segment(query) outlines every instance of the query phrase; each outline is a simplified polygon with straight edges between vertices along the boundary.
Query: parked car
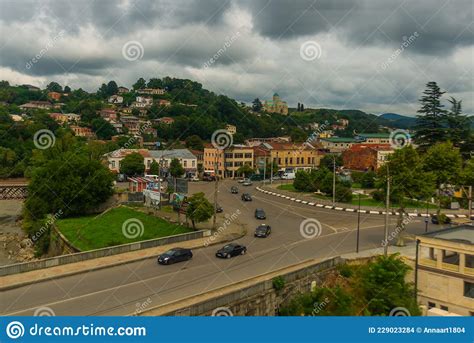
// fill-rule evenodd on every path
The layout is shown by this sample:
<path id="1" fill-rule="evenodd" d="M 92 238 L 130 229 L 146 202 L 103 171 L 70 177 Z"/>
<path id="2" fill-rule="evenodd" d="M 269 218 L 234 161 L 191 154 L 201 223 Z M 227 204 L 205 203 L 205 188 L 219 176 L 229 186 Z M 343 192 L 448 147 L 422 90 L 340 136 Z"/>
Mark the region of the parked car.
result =
<path id="1" fill-rule="evenodd" d="M 242 200 L 245 201 L 252 201 L 252 198 L 250 194 L 248 193 L 243 193 L 241 197 Z"/>
<path id="2" fill-rule="evenodd" d="M 258 219 L 266 219 L 266 215 L 263 209 L 259 208 L 258 207 L 255 211 L 255 218 Z"/>
<path id="3" fill-rule="evenodd" d="M 247 180 L 249 179 L 246 178 L 242 178 L 238 180 L 238 183 L 243 183 Z"/>
<path id="4" fill-rule="evenodd" d="M 250 175 L 250 180 L 253 181 L 260 181 L 264 179 L 263 174 L 255 174 L 251 176 Z"/>
<path id="5" fill-rule="evenodd" d="M 268 237 L 271 233 L 271 229 L 270 225 L 262 224 L 258 226 L 255 231 L 254 236 L 260 238 L 264 238 Z"/>
<path id="6" fill-rule="evenodd" d="M 236 186 L 232 186 L 231 189 L 231 193 L 234 194 L 238 194 L 239 191 L 237 187 Z"/>
<path id="7" fill-rule="evenodd" d="M 220 249 L 216 252 L 216 257 L 221 258 L 230 258 L 239 255 L 244 255 L 248 249 L 244 246 L 236 243 L 231 243 L 226 245 L 222 248 Z"/>
<path id="8" fill-rule="evenodd" d="M 196 175 L 192 176 L 188 179 L 193 182 L 197 182 L 199 181 L 199 177 Z"/>
<path id="9" fill-rule="evenodd" d="M 252 180 L 251 182 L 248 178 L 243 184 L 243 186 L 251 186 L 252 184 Z"/>
<path id="10" fill-rule="evenodd" d="M 172 248 L 158 257 L 158 263 L 160 264 L 167 265 L 179 262 L 190 260 L 193 256 L 192 252 L 190 249 L 180 248 Z"/>
<path id="11" fill-rule="evenodd" d="M 448 217 L 443 215 L 441 224 L 450 224 L 452 222 L 451 218 Z M 439 221 L 438 215 L 433 215 L 431 218 L 431 222 L 434 224 L 440 224 L 440 219 Z"/>
<path id="12" fill-rule="evenodd" d="M 281 177 L 281 179 L 287 180 L 291 180 L 295 179 L 295 173 L 293 172 L 289 172 L 291 173 L 284 173 Z"/>
<path id="13" fill-rule="evenodd" d="M 218 213 L 222 213 L 223 211 L 223 209 L 218 203 L 216 207 L 216 212 Z"/>
<path id="14" fill-rule="evenodd" d="M 202 180 L 205 181 L 216 181 L 216 177 L 213 175 L 203 175 Z"/>

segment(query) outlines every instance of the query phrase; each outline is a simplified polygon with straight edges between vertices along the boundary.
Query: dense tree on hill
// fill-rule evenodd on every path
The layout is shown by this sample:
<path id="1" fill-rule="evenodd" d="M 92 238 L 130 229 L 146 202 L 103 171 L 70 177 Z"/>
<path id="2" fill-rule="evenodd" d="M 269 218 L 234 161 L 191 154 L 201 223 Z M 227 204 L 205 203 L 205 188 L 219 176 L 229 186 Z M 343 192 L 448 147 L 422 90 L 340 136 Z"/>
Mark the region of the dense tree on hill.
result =
<path id="1" fill-rule="evenodd" d="M 202 150 L 204 149 L 204 145 L 202 139 L 197 135 L 191 135 L 186 138 L 186 147 L 190 149 L 197 150 Z"/>
<path id="2" fill-rule="evenodd" d="M 100 117 L 99 117 L 92 120 L 91 125 L 92 129 L 95 133 L 99 139 L 106 140 L 110 140 L 112 136 L 116 135 L 117 133 L 115 128 L 108 122 L 102 118 Z"/>
<path id="3" fill-rule="evenodd" d="M 259 98 L 257 98 L 253 100 L 252 105 L 252 110 L 255 112 L 260 112 L 262 110 L 263 106 Z"/>
<path id="4" fill-rule="evenodd" d="M 132 87 L 134 91 L 141 89 L 146 88 L 146 83 L 145 79 L 141 78 L 139 78 L 135 84 L 134 83 Z"/>
<path id="5" fill-rule="evenodd" d="M 61 92 L 63 91 L 61 85 L 59 83 L 52 81 L 54 82 L 50 82 L 46 87 L 47 90 L 51 92 Z"/>
<path id="6" fill-rule="evenodd" d="M 462 158 L 459 149 L 455 148 L 451 142 L 445 142 L 436 144 L 429 148 L 423 156 L 423 168 L 424 170 L 433 174 L 435 179 L 436 187 L 438 188 L 443 184 L 456 184 L 461 174 L 462 166 Z"/>
<path id="7" fill-rule="evenodd" d="M 163 88 L 163 82 L 158 78 L 152 78 L 148 81 L 147 86 L 147 88 Z"/>
<path id="8" fill-rule="evenodd" d="M 423 93 L 424 95 L 420 98 L 421 107 L 418 111 L 417 122 L 415 129 L 415 141 L 423 151 L 437 142 L 445 140 L 446 136 L 446 128 L 444 125 L 446 117 L 446 111 L 442 108 L 444 107 L 441 103 L 441 98 L 444 93 L 439 87 L 436 82 L 427 82 L 426 89 Z"/>
<path id="9" fill-rule="evenodd" d="M 71 93 L 71 88 L 70 87 L 66 85 L 64 88 L 64 93 L 69 94 L 67 93 Z"/>

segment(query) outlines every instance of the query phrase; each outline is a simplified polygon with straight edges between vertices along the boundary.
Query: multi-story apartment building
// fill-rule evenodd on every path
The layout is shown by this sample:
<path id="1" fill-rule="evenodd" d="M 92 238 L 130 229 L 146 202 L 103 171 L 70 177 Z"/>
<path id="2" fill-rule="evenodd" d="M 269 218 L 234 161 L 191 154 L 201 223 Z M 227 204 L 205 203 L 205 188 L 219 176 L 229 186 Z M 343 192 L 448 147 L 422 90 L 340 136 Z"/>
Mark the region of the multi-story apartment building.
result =
<path id="1" fill-rule="evenodd" d="M 319 166 L 323 154 L 316 148 L 308 144 L 284 143 L 265 143 L 256 148 L 259 149 L 269 149 L 265 146 L 270 146 L 270 154 L 274 164 L 278 166 L 280 170 L 285 170 L 292 169 L 296 171 L 301 170 L 313 169 Z"/>
<path id="2" fill-rule="evenodd" d="M 415 268 L 416 278 L 416 284 L 418 291 L 418 301 L 428 309 L 428 314 L 441 315 L 449 315 L 454 314 L 468 316 L 474 316 L 474 226 L 468 225 L 463 225 L 440 230 L 417 236 L 418 256 Z"/>
<path id="3" fill-rule="evenodd" d="M 165 89 L 155 88 L 145 88 L 137 90 L 137 93 L 140 94 L 157 95 L 161 95 L 165 94 L 166 90 Z"/>
<path id="4" fill-rule="evenodd" d="M 394 153 L 394 149 L 388 144 L 364 144 L 354 144 L 348 149 L 343 152 L 342 155 L 344 167 L 349 169 L 365 171 L 376 171 L 387 161 L 390 154 Z"/>
<path id="5" fill-rule="evenodd" d="M 222 149 L 218 149 L 211 145 L 207 145 L 204 149 L 204 154 L 203 159 L 205 172 L 212 172 L 217 169 L 217 174 L 222 177 L 234 177 L 238 176 L 237 170 L 245 165 L 247 165 L 254 169 L 254 148 L 243 145 L 233 145 L 223 150 Z"/>
<path id="6" fill-rule="evenodd" d="M 360 142 L 357 140 L 352 138 L 340 137 L 331 137 L 329 138 L 320 138 L 320 142 L 323 148 L 327 150 L 332 153 L 340 153 L 348 149 L 354 144 Z"/>
<path id="7" fill-rule="evenodd" d="M 390 144 L 390 133 L 369 133 L 367 134 L 359 134 L 358 137 L 361 140 L 366 144 Z"/>

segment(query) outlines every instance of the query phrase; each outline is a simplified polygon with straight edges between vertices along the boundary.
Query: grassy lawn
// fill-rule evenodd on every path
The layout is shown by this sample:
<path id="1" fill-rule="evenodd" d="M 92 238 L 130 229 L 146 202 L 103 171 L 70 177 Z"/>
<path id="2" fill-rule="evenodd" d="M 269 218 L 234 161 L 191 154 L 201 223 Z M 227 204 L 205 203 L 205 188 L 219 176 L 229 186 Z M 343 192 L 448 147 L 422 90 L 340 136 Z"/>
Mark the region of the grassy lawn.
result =
<path id="1" fill-rule="evenodd" d="M 385 207 L 385 202 L 378 201 L 373 199 L 367 195 L 361 195 L 361 206 L 378 207 Z M 406 208 L 411 208 L 426 209 L 426 203 L 414 201 L 412 200 L 408 200 L 405 205 Z M 277 187 L 277 189 L 295 192 L 300 192 L 294 188 L 292 184 L 282 184 Z M 332 196 L 326 196 L 321 194 L 317 194 L 307 193 L 318 199 L 332 201 Z M 351 204 L 358 206 L 358 199 L 357 195 L 354 195 Z M 399 208 L 399 204 L 391 203 L 390 205 L 392 209 Z M 437 205 L 429 204 L 429 209 L 436 209 Z"/>
<path id="2" fill-rule="evenodd" d="M 57 225 L 59 229 L 73 245 L 83 251 L 151 239 L 190 232 L 193 230 L 166 221 L 126 207 L 117 207 L 101 215 L 88 216 L 63 219 L 57 220 Z M 137 223 L 136 227 L 140 233 L 140 226 L 143 226 L 143 235 L 136 234 L 133 230 L 133 223 Z M 128 219 L 129 223 L 126 227 L 130 229 L 125 231 L 129 237 L 128 239 L 122 231 L 122 227 Z"/>

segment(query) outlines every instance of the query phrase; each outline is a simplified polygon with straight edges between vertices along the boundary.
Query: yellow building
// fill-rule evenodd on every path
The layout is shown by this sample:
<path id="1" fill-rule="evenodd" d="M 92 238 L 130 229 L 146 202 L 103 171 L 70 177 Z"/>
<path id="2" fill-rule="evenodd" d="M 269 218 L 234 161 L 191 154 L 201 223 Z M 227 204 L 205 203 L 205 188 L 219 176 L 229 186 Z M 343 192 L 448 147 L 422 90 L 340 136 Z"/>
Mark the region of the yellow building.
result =
<path id="1" fill-rule="evenodd" d="M 213 172 L 216 168 L 218 175 L 225 178 L 229 177 L 233 178 L 237 176 L 237 170 L 244 165 L 248 165 L 252 168 L 254 168 L 254 163 L 253 148 L 243 145 L 233 145 L 223 150 L 217 149 L 211 145 L 207 145 L 204 149 L 203 163 L 205 172 Z M 215 167 L 217 162 L 217 168 Z"/>
<path id="2" fill-rule="evenodd" d="M 274 100 L 269 101 L 265 101 L 264 105 L 264 109 L 266 112 L 273 113 L 278 113 L 283 115 L 287 115 L 288 113 L 288 107 L 286 102 L 281 100 L 278 94 L 274 92 L 273 99 Z"/>
<path id="3" fill-rule="evenodd" d="M 279 169 L 307 170 L 317 168 L 323 155 L 316 148 L 302 143 L 298 144 L 294 143 L 276 143 L 273 142 L 269 143 L 262 143 L 261 145 L 254 147 L 255 165 L 262 167 L 265 160 L 267 164 L 270 164 L 273 158 L 273 164 L 278 166 Z"/>
<path id="4" fill-rule="evenodd" d="M 419 303 L 428 309 L 428 315 L 453 315 L 474 316 L 474 226 L 468 225 L 463 225 L 425 234 L 417 237 L 418 251 L 418 257 L 416 266 L 418 297 Z"/>

